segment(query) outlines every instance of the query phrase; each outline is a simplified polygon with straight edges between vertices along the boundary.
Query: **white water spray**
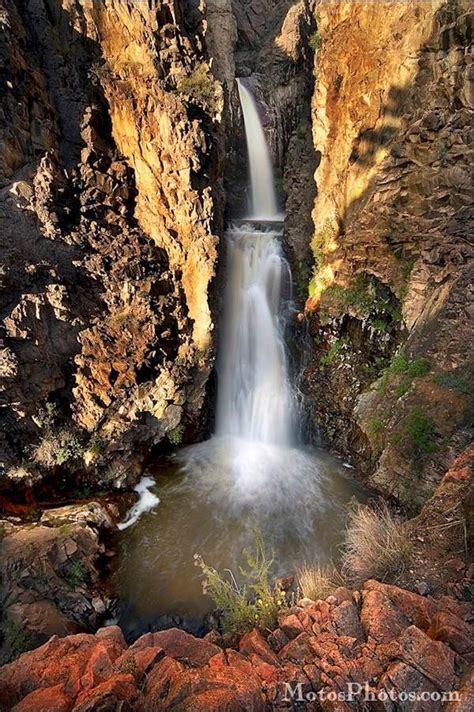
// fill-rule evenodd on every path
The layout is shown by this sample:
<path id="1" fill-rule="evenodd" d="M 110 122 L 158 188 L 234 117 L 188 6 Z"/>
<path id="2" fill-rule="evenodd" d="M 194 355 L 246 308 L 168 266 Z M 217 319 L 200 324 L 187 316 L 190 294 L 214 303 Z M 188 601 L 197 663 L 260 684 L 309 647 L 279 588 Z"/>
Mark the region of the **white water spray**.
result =
<path id="1" fill-rule="evenodd" d="M 249 160 L 252 197 L 252 209 L 251 218 L 257 220 L 278 220 L 276 197 L 271 160 L 256 102 L 253 96 L 241 81 L 237 79 L 239 94 L 244 118 Z"/>

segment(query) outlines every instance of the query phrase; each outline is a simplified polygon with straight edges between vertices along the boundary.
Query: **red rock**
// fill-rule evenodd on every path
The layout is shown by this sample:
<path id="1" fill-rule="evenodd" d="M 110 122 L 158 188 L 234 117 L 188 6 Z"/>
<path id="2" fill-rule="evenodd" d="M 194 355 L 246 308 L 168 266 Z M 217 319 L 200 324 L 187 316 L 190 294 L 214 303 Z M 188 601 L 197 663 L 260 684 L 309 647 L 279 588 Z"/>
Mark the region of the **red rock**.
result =
<path id="1" fill-rule="evenodd" d="M 474 649 L 474 645 L 472 633 L 470 626 L 460 619 L 449 612 L 443 611 L 439 611 L 433 618 L 430 627 L 427 632 L 427 635 L 435 640 L 438 640 L 448 645 L 461 655 L 471 654 Z"/>
<path id="2" fill-rule="evenodd" d="M 136 682 L 140 682 L 143 678 L 164 655 L 162 648 L 154 647 L 148 647 L 140 649 L 130 649 L 124 652 L 117 660 L 114 667 L 120 672 L 133 674 Z"/>
<path id="3" fill-rule="evenodd" d="M 471 667 L 462 680 L 461 685 L 458 690 L 459 698 L 457 701 L 452 701 L 447 704 L 445 708 L 445 712 L 471 712 L 474 708 L 474 667 Z"/>
<path id="4" fill-rule="evenodd" d="M 85 669 L 84 673 L 81 678 L 81 687 L 84 689 L 90 689 L 96 686 L 110 677 L 114 671 L 112 662 L 105 647 L 99 642 L 92 650 Z"/>
<path id="5" fill-rule="evenodd" d="M 248 675 L 252 675 L 254 671 L 254 668 L 247 658 L 233 649 L 226 649 L 210 659 L 208 664 L 210 668 L 216 667 L 217 668 L 222 668 L 226 669 L 230 666 L 237 668 L 244 673 Z"/>
<path id="6" fill-rule="evenodd" d="M 302 664 L 311 662 L 314 656 L 310 643 L 312 639 L 308 633 L 304 632 L 299 635 L 298 637 L 291 641 L 280 650 L 279 655 L 280 660 L 287 660 Z"/>
<path id="7" fill-rule="evenodd" d="M 121 707 L 120 703 L 125 702 L 132 708 L 134 704 L 140 696 L 135 684 L 134 677 L 130 674 L 120 674 L 116 673 L 106 680 L 92 689 L 84 691 L 77 697 L 73 712 L 96 712 L 98 709 L 101 712 L 114 712 Z"/>
<path id="8" fill-rule="evenodd" d="M 154 677 L 154 684 L 152 690 L 149 686 L 150 678 L 147 682 L 143 709 L 147 712 L 157 712 L 162 710 L 179 709 L 187 710 L 192 709 L 200 709 L 194 705 L 206 698 L 204 694 L 210 690 L 216 691 L 216 697 L 208 696 L 207 700 L 216 705 L 219 699 L 223 706 L 220 710 L 254 710 L 258 712 L 264 709 L 264 699 L 261 688 L 261 682 L 255 674 L 250 674 L 231 665 L 224 667 L 215 666 L 198 669 L 192 668 L 181 670 L 164 670 L 166 679 L 164 686 L 162 681 L 163 675 L 163 663 L 169 658 L 164 658 L 153 671 L 150 677 Z M 155 674 L 156 668 L 161 668 L 159 676 Z M 157 685 L 161 685 L 160 694 L 157 694 Z M 225 707 L 231 702 L 233 707 Z M 217 697 L 217 691 L 223 693 Z M 203 707 L 203 711 L 207 712 L 207 708 Z"/>
<path id="9" fill-rule="evenodd" d="M 361 624 L 356 606 L 351 599 L 346 599 L 332 610 L 331 615 L 331 620 L 336 632 L 340 635 L 352 637 L 360 641 L 366 640 L 365 639 L 364 631 Z"/>
<path id="10" fill-rule="evenodd" d="M 221 648 L 214 644 L 206 640 L 194 637 L 182 630 L 174 628 L 158 632 L 146 634 L 137 640 L 130 648 L 135 649 L 145 647 L 161 647 L 167 656 L 177 659 L 195 666 L 205 665 L 211 657 L 221 652 Z"/>
<path id="11" fill-rule="evenodd" d="M 0 703 L 12 706 L 28 694 L 40 687 L 52 687 L 63 683 L 66 694 L 74 698 L 80 690 L 80 681 L 88 662 L 91 652 L 97 641 L 93 635 L 79 634 L 60 639 L 54 636 L 45 644 L 24 654 L 16 660 L 0 668 Z"/>
<path id="12" fill-rule="evenodd" d="M 239 651 L 251 659 L 254 655 L 271 665 L 278 666 L 279 662 L 278 658 L 258 630 L 254 629 L 242 637 L 239 644 Z"/>
<path id="13" fill-rule="evenodd" d="M 397 637 L 398 634 L 410 624 L 410 620 L 397 608 L 393 604 L 385 593 L 379 590 L 363 590 L 363 603 L 360 615 L 360 620 L 364 631 L 367 637 L 371 637 L 378 643 L 386 643 Z"/>
<path id="14" fill-rule="evenodd" d="M 185 671 L 184 665 L 169 657 L 164 657 L 155 665 L 150 673 L 147 677 L 145 687 L 145 709 L 153 710 L 158 709 L 158 706 L 166 697 L 170 688 L 181 674 Z"/>
<path id="15" fill-rule="evenodd" d="M 422 630 L 426 630 L 429 626 L 432 618 L 439 608 L 437 602 L 430 598 L 398 587 L 393 585 L 384 584 L 377 581 L 369 580 L 363 587 L 364 591 L 379 591 L 390 600 L 394 607 L 400 610 L 409 622 L 415 625 Z"/>
<path id="16" fill-rule="evenodd" d="M 182 709 L 188 712 L 244 712 L 259 712 L 264 709 L 263 703 L 251 701 L 245 703 L 251 706 L 242 707 L 242 701 L 237 698 L 233 690 L 229 689 L 210 689 L 190 696 L 186 698 L 185 705 Z"/>
<path id="17" fill-rule="evenodd" d="M 279 626 L 281 630 L 284 634 L 289 640 L 296 638 L 300 633 L 304 631 L 304 628 L 298 617 L 294 613 L 286 616 L 280 617 L 279 622 Z M 310 620 L 309 616 L 306 617 Z"/>
<path id="18" fill-rule="evenodd" d="M 376 691 L 384 690 L 396 697 L 402 692 L 427 693 L 432 693 L 437 692 L 437 688 L 423 675 L 419 671 L 408 665 L 402 662 L 396 662 L 388 668 L 387 672 L 381 677 Z M 436 712 L 441 709 L 441 702 L 432 699 L 428 700 L 408 701 L 410 712 Z"/>
<path id="19" fill-rule="evenodd" d="M 398 646 L 398 652 L 397 657 L 417 670 L 434 684 L 440 690 L 452 690 L 455 679 L 454 669 L 455 653 L 442 643 L 431 639 L 419 629 L 414 626 L 409 626 L 400 636 L 397 642 Z"/>
<path id="20" fill-rule="evenodd" d="M 11 712 L 68 712 L 74 708 L 74 701 L 65 693 L 63 685 L 56 685 L 56 686 L 44 688 L 39 688 L 35 690 L 22 699 L 18 704 L 11 708 Z"/>
<path id="21" fill-rule="evenodd" d="M 279 627 L 268 636 L 268 642 L 273 650 L 278 653 L 288 642 L 289 639 L 287 637 Z"/>

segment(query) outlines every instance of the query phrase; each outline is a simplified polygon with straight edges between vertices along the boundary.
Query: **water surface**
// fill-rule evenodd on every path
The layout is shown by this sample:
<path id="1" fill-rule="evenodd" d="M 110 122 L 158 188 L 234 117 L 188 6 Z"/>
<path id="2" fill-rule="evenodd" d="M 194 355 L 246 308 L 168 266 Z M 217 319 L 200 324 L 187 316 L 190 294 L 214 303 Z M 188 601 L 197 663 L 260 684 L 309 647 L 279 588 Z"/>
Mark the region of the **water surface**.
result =
<path id="1" fill-rule="evenodd" d="M 193 555 L 199 552 L 209 564 L 220 570 L 229 569 L 239 578 L 239 566 L 244 563 L 243 549 L 254 546 L 256 529 L 260 531 L 269 552 L 273 550 L 275 558 L 273 570 L 274 576 L 291 574 L 303 562 L 326 561 L 337 556 L 343 534 L 348 502 L 352 497 L 363 498 L 363 490 L 348 474 L 341 462 L 322 451 L 287 450 L 284 458 L 289 471 L 279 470 L 278 478 L 269 483 L 263 479 L 249 497 L 236 497 L 234 480 L 231 473 L 227 478 L 215 465 L 216 452 L 232 454 L 232 442 L 221 443 L 217 438 L 188 449 L 185 460 L 194 464 L 185 471 L 177 464 L 157 470 L 153 475 L 156 484 L 150 489 L 159 499 L 159 504 L 120 534 L 120 560 L 115 582 L 122 602 L 122 618 L 120 622 L 128 630 L 144 631 L 149 626 L 156 626 L 159 618 L 165 615 L 200 619 L 213 609 L 212 601 L 202 593 L 200 570 L 194 566 Z M 303 453 L 305 469 L 297 475 Z M 282 463 L 282 453 L 278 452 L 278 463 Z"/>

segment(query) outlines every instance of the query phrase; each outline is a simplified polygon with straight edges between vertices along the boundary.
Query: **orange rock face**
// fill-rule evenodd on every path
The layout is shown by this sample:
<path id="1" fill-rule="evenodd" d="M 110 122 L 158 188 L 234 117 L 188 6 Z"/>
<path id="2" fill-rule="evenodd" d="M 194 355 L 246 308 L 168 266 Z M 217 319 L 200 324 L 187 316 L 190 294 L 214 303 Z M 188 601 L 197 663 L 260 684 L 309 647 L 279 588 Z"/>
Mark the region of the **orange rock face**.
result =
<path id="1" fill-rule="evenodd" d="M 225 649 L 176 629 L 146 634 L 128 648 L 118 627 L 103 628 L 94 635 L 77 635 L 61 639 L 55 638 L 0 669 L 0 705 L 16 712 L 54 712 L 114 710 L 124 705 L 131 711 L 183 710 L 201 712 L 282 710 L 292 708 L 287 685 L 309 700 L 319 699 L 322 710 L 334 710 L 331 694 L 347 693 L 348 683 L 357 684 L 375 696 L 388 690 L 393 693 L 434 694 L 436 701 L 442 692 L 461 689 L 461 681 L 472 663 L 474 652 L 470 627 L 463 619 L 448 610 L 446 599 L 438 600 L 375 581 L 368 581 L 359 595 L 333 596 L 301 608 L 296 605 L 267 640 L 255 629 L 240 640 L 239 651 Z M 272 649 L 271 644 L 289 632 L 292 638 L 286 645 Z M 362 711 L 364 702 L 356 696 L 348 709 Z M 437 704 L 423 709 L 440 709 Z M 464 686 L 463 699 L 469 694 Z"/>

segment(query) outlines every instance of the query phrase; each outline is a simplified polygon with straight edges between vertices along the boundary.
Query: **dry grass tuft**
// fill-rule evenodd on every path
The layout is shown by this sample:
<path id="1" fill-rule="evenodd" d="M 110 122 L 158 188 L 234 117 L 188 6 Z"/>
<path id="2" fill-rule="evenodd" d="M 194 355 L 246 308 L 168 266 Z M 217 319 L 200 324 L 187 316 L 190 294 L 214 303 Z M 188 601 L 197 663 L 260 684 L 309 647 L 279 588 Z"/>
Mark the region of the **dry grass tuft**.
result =
<path id="1" fill-rule="evenodd" d="M 297 578 L 298 586 L 303 597 L 313 600 L 323 600 L 329 596 L 337 588 L 344 585 L 344 580 L 340 573 L 332 563 L 326 564 L 312 563 L 314 564 L 304 564 L 297 572 Z"/>
<path id="2" fill-rule="evenodd" d="M 384 581 L 396 581 L 409 563 L 412 551 L 412 546 L 407 523 L 392 513 L 385 504 L 375 508 L 359 505 L 353 512 L 350 517 L 345 539 L 342 563 L 342 570 L 345 577 L 354 585 L 360 585 L 363 581 L 372 578 Z"/>

